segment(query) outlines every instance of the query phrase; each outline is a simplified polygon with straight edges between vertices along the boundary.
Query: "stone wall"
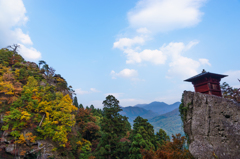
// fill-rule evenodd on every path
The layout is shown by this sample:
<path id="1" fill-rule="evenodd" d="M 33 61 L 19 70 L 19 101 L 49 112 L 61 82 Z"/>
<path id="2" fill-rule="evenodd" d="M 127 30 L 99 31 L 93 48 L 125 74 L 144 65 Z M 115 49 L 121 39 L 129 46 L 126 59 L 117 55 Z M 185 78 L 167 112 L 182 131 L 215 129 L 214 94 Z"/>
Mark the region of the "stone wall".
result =
<path id="1" fill-rule="evenodd" d="M 184 107 L 188 107 L 185 111 L 184 128 L 185 133 L 189 136 L 189 150 L 193 156 L 197 159 L 210 159 L 214 158 L 225 159 L 240 159 L 240 104 L 237 103 L 231 100 L 212 95 L 209 95 L 196 92 L 184 91 L 183 101 Z"/>

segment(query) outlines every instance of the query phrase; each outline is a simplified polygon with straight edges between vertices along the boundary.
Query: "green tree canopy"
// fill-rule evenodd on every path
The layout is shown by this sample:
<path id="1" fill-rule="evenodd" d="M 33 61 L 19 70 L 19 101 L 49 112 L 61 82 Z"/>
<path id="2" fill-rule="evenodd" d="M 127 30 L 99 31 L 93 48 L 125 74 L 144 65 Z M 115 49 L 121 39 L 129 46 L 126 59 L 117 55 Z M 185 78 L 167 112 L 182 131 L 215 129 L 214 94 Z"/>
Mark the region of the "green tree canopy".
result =
<path id="1" fill-rule="evenodd" d="M 117 145 L 118 145 L 121 138 L 125 136 L 127 131 L 126 122 L 128 118 L 125 116 L 120 115 L 119 112 L 122 110 L 119 105 L 119 102 L 114 96 L 110 95 L 105 98 L 107 99 L 103 101 L 104 108 L 103 109 L 103 116 L 101 124 L 102 136 L 102 137 L 98 146 L 96 154 L 97 158 L 106 158 L 110 159 L 113 158 L 117 158 L 119 155 L 119 150 Z"/>
<path id="2" fill-rule="evenodd" d="M 73 100 L 73 105 L 76 105 L 74 106 L 79 107 L 77 97 L 75 96 Z"/>
<path id="3" fill-rule="evenodd" d="M 165 144 L 167 141 L 170 141 L 170 138 L 167 134 L 163 129 L 159 129 L 159 132 L 156 133 L 156 142 L 161 145 Z"/>
<path id="4" fill-rule="evenodd" d="M 141 146 L 143 149 L 149 150 L 151 147 L 151 149 L 155 149 L 156 145 L 156 138 L 155 138 L 153 126 L 149 123 L 147 119 L 143 119 L 142 117 L 138 116 L 134 121 L 132 134 L 131 134 L 130 138 L 132 142 L 132 143 L 131 147 L 129 151 L 132 157 L 138 159 L 141 155 L 140 150 Z"/>
<path id="5" fill-rule="evenodd" d="M 81 104 L 77 107 L 82 108 L 83 108 L 83 105 Z"/>

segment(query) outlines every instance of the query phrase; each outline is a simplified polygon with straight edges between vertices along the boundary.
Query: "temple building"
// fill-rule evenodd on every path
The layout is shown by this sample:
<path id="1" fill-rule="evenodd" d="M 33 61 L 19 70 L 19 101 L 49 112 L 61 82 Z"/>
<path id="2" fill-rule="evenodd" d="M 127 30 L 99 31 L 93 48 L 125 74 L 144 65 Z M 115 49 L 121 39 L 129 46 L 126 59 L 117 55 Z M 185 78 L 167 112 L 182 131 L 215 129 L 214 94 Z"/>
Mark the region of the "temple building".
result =
<path id="1" fill-rule="evenodd" d="M 188 79 L 184 80 L 185 81 L 190 82 L 194 85 L 195 91 L 196 92 L 204 93 L 207 94 L 214 95 L 222 97 L 221 89 L 220 86 L 220 82 L 221 78 L 223 78 L 227 76 L 228 75 L 214 74 L 216 73 L 207 72 L 203 69 L 202 73 L 199 74 Z"/>

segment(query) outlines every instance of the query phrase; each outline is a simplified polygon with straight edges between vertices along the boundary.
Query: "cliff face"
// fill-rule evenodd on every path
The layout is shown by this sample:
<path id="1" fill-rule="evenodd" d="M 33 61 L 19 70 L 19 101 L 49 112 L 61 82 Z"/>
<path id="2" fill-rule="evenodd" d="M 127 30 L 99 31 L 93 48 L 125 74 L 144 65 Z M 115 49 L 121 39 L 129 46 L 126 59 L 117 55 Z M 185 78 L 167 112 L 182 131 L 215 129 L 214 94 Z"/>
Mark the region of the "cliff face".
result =
<path id="1" fill-rule="evenodd" d="M 200 159 L 209 159 L 213 158 L 226 159 L 240 159 L 240 104 L 237 103 L 231 100 L 211 95 L 204 94 L 195 92 L 184 91 L 183 101 L 184 111 L 183 115 L 184 117 L 184 129 L 185 133 L 189 136 L 189 150 L 194 157 Z"/>

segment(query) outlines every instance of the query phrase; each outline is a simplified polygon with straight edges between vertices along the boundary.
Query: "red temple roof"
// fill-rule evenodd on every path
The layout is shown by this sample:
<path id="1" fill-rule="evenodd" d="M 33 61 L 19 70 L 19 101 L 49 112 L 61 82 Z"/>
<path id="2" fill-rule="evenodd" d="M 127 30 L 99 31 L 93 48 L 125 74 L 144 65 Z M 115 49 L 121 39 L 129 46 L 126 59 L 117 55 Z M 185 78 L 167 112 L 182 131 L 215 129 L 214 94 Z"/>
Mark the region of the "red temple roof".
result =
<path id="1" fill-rule="evenodd" d="M 184 80 L 185 81 L 192 82 L 200 78 L 205 77 L 210 77 L 208 76 L 219 78 L 223 78 L 229 75 L 225 75 L 217 74 L 209 72 L 204 72 L 203 70 L 203 72 L 188 79 Z"/>

